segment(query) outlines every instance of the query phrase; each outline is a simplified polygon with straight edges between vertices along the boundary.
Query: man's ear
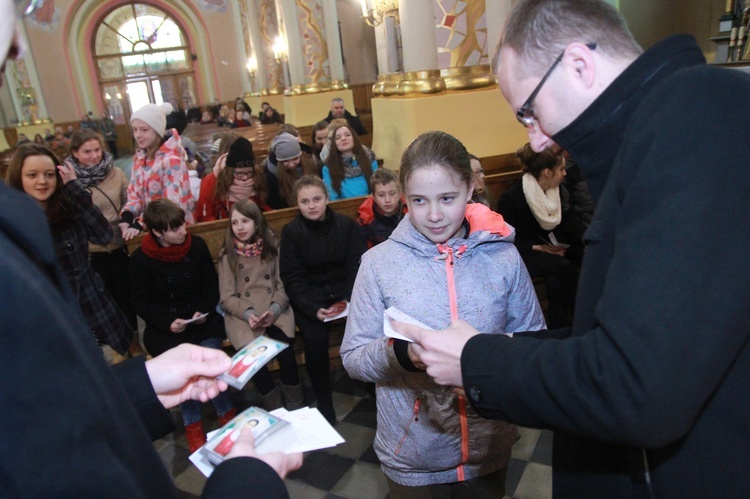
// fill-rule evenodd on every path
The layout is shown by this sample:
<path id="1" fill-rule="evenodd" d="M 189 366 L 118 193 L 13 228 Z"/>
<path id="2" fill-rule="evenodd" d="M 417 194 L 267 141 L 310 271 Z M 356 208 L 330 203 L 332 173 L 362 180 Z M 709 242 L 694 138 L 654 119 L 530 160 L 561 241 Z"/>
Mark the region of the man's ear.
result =
<path id="1" fill-rule="evenodd" d="M 592 49 L 582 43 L 575 42 L 568 45 L 562 62 L 565 69 L 570 74 L 586 88 L 590 88 L 594 85 L 596 73 L 596 66 Z"/>
<path id="2" fill-rule="evenodd" d="M 158 238 L 162 238 L 164 234 L 163 232 L 158 231 L 154 229 L 152 229 L 151 232 L 154 237 Z"/>

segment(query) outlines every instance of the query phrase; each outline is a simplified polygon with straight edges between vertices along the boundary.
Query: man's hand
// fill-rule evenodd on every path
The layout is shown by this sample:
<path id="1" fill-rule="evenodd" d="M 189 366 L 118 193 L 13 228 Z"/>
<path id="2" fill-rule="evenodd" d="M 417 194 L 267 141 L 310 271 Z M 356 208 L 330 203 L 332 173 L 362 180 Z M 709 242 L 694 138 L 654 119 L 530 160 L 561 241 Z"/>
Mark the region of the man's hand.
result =
<path id="1" fill-rule="evenodd" d="M 283 480 L 289 472 L 300 468 L 303 461 L 303 457 L 301 453 L 286 454 L 281 452 L 276 452 L 258 455 L 255 450 L 252 430 L 244 427 L 237 440 L 230 451 L 227 455 L 227 459 L 237 457 L 251 457 L 259 459 L 265 462 L 275 470 Z"/>
<path id="2" fill-rule="evenodd" d="M 225 383 L 214 378 L 227 371 L 231 366 L 231 359 L 221 350 L 202 347 L 190 344 L 182 344 L 146 362 L 146 368 L 154 390 L 165 408 L 169 409 L 187 400 L 197 400 L 205 402 L 215 397 L 229 386 Z"/>
<path id="3" fill-rule="evenodd" d="M 440 331 L 425 330 L 416 326 L 394 321 L 390 322 L 394 330 L 415 341 L 409 345 L 410 359 L 412 356 L 411 350 L 426 367 L 427 373 L 439 384 L 460 387 L 462 386 L 461 364 L 461 354 L 464 347 L 470 338 L 480 333 L 465 321 L 457 320 L 450 325 L 446 330 Z"/>

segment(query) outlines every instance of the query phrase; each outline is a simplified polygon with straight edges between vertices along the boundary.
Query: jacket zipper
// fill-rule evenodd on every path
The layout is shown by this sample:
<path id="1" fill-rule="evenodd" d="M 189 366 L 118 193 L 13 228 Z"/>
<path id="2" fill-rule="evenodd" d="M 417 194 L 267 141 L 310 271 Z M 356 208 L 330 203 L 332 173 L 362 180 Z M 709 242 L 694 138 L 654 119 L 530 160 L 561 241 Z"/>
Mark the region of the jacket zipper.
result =
<path id="1" fill-rule="evenodd" d="M 395 455 L 399 454 L 401 448 L 409 433 L 409 429 L 413 422 L 418 422 L 418 416 L 419 408 L 421 404 L 421 398 L 416 398 L 413 408 L 413 414 L 408 423 L 405 429 L 404 434 L 397 447 L 395 451 Z"/>
<path id="2" fill-rule="evenodd" d="M 465 481 L 465 473 L 464 464 L 468 462 L 469 456 L 469 446 L 468 423 L 466 409 L 466 401 L 463 396 L 458 395 L 460 425 L 461 429 L 461 463 L 457 469 L 457 481 Z M 453 270 L 455 261 L 453 248 L 442 245 L 438 245 L 438 250 L 447 255 L 446 262 L 446 270 L 448 289 L 451 318 L 452 322 L 458 319 L 457 299 L 454 274 Z M 466 249 L 462 244 L 455 256 L 460 257 Z"/>

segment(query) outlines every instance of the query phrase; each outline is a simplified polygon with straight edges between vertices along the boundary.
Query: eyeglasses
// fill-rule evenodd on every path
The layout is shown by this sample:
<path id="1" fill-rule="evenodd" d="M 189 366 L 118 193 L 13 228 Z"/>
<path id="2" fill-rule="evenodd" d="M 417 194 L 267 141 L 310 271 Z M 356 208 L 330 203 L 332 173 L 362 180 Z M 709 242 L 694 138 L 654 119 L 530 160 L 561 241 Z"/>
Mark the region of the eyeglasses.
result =
<path id="1" fill-rule="evenodd" d="M 24 17 L 29 15 L 39 8 L 43 5 L 43 0 L 14 0 L 15 12 L 17 17 Z"/>
<path id="2" fill-rule="evenodd" d="M 234 169 L 233 174 L 234 178 L 244 180 L 252 178 L 254 176 L 254 172 L 240 172 Z"/>
<path id="3" fill-rule="evenodd" d="M 536 97 L 542 87 L 553 71 L 560 62 L 565 54 L 565 49 L 559 56 L 558 56 L 544 76 L 525 102 L 519 109 L 516 114 L 517 121 L 527 128 L 532 128 L 536 120 L 533 109 L 533 104 Z M 585 45 L 591 50 L 596 50 L 596 43 L 589 43 Z"/>

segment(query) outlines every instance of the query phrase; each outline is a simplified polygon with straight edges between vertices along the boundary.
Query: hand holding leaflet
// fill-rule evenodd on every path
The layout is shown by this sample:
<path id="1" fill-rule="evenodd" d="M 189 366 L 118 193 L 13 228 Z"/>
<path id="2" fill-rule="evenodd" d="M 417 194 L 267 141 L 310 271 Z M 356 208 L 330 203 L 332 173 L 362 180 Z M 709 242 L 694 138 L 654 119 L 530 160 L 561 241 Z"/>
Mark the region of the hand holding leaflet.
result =
<path id="1" fill-rule="evenodd" d="M 184 325 L 192 323 L 200 320 L 205 318 L 210 314 L 206 313 L 197 316 L 190 319 L 183 320 L 182 323 Z"/>
<path id="2" fill-rule="evenodd" d="M 384 311 L 384 332 L 386 336 L 410 342 L 414 341 L 397 332 L 391 327 L 390 322 L 391 319 L 408 324 L 414 325 L 426 330 L 433 330 L 429 327 L 401 311 L 395 307 L 392 306 Z"/>

